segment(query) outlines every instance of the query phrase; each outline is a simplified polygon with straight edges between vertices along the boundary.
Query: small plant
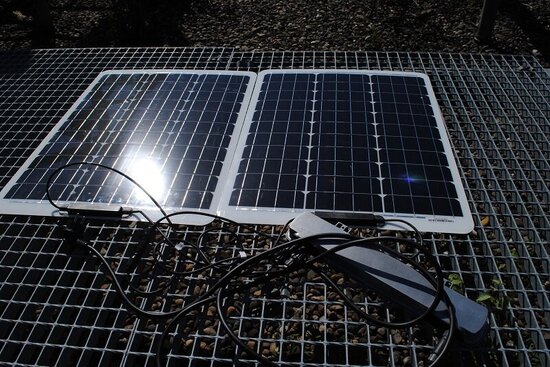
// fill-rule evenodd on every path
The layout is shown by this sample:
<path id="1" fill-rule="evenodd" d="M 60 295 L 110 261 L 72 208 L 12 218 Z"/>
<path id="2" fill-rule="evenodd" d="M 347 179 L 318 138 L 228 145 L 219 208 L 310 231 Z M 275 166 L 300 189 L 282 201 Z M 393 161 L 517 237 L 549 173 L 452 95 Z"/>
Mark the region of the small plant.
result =
<path id="1" fill-rule="evenodd" d="M 482 293 L 477 297 L 476 302 L 484 305 L 494 311 L 506 311 L 508 308 L 510 302 L 508 296 L 501 290 L 502 282 L 498 279 L 491 279 L 491 286 L 487 291 Z"/>
<path id="2" fill-rule="evenodd" d="M 453 290 L 461 294 L 464 294 L 464 283 L 461 277 L 457 274 L 452 273 L 454 274 L 449 274 L 448 279 L 449 283 L 449 287 Z"/>

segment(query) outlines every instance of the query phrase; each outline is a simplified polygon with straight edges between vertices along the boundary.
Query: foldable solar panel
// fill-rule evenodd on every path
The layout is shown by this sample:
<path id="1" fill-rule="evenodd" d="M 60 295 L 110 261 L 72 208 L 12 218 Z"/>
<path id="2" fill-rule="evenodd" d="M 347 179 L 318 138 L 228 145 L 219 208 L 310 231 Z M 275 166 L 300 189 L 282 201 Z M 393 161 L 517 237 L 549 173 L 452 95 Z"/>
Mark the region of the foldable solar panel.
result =
<path id="1" fill-rule="evenodd" d="M 221 214 L 244 223 L 282 224 L 303 211 L 325 211 L 333 213 L 376 213 L 388 218 L 406 219 L 424 231 L 467 233 L 472 230 L 473 224 L 447 134 L 428 78 L 424 74 L 338 70 L 277 70 L 258 73 L 195 71 L 109 71 L 101 74 L 48 136 L 1 193 L 5 209 L 12 213 L 52 214 L 52 208 L 45 199 L 46 181 L 55 169 L 71 162 L 88 161 L 114 167 L 136 179 L 169 211 L 195 210 Z M 57 175 L 51 185 L 52 197 L 63 203 L 79 202 L 115 204 L 148 209 L 153 204 L 139 189 L 119 175 L 99 167 L 73 166 Z"/>

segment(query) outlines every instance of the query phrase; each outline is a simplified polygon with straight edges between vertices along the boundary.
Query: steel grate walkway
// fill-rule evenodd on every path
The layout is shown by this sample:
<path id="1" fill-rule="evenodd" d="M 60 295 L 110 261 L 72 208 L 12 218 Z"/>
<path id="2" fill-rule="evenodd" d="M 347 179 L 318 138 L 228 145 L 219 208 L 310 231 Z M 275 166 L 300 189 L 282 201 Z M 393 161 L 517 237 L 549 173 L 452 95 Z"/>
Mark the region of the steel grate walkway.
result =
<path id="1" fill-rule="evenodd" d="M 476 227 L 474 232 L 466 236 L 430 234 L 424 238 L 441 263 L 447 275 L 458 274 L 468 298 L 475 299 L 484 292 L 492 297 L 487 301 L 494 305 L 489 341 L 474 352 L 454 350 L 461 357 L 453 359 L 457 365 L 550 366 L 550 257 L 550 77 L 533 57 L 516 56 L 425 53 L 346 52 L 245 52 L 220 48 L 125 48 L 117 49 L 64 49 L 11 52 L 0 54 L 0 186 L 4 185 L 100 71 L 115 69 L 213 69 L 259 71 L 270 68 L 330 68 L 418 71 L 429 75 L 447 124 Z M 84 261 L 84 254 L 66 255 L 55 218 L 2 216 L 0 220 L 0 362 L 12 365 L 155 365 L 155 347 L 164 328 L 163 324 L 135 318 L 126 308 L 94 261 Z M 269 351 L 278 362 L 293 365 L 425 365 L 426 352 L 432 345 L 418 337 L 415 330 L 383 332 L 348 317 L 331 299 L 331 292 L 311 274 L 305 274 L 296 284 L 294 297 L 284 299 L 252 291 L 237 320 L 238 328 L 260 352 Z M 219 366 L 235 364 L 235 348 L 219 331 L 207 306 L 172 336 L 176 345 L 168 353 L 168 365 Z M 139 241 L 141 224 L 98 222 L 88 224 L 87 236 L 119 272 L 131 261 L 129 248 Z M 203 276 L 192 276 L 170 287 L 166 296 L 137 299 L 144 308 L 169 311 L 182 306 L 193 294 L 203 292 L 209 285 Z M 222 226 L 217 231 L 204 234 L 213 251 L 226 251 L 229 257 L 239 250 L 236 246 L 220 248 L 221 239 L 231 237 L 234 229 L 251 254 L 260 252 L 270 245 L 266 238 L 253 235 L 245 229 Z M 180 228 L 181 234 L 192 241 L 204 233 L 203 228 Z M 146 288 L 169 280 L 161 276 L 141 284 Z M 242 357 L 242 365 L 255 365 L 248 357 Z M 276 228 L 260 228 L 276 234 Z"/>

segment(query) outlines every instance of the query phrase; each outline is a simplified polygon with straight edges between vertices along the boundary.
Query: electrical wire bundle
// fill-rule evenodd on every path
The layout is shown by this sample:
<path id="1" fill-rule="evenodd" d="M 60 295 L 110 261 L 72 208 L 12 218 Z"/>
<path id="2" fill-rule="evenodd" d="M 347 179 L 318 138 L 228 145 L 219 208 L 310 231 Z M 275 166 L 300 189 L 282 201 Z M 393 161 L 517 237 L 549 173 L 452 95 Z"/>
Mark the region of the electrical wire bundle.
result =
<path id="1" fill-rule="evenodd" d="M 277 366 L 282 365 L 255 350 L 254 346 L 238 334 L 238 323 L 247 317 L 242 309 L 247 307 L 241 296 L 249 297 L 252 289 L 258 289 L 258 297 L 267 288 L 271 288 L 273 299 L 291 297 L 291 292 L 285 288 L 290 276 L 305 271 L 315 275 L 316 282 L 322 282 L 335 296 L 334 302 L 343 306 L 350 312 L 355 314 L 355 319 L 370 325 L 391 329 L 409 328 L 424 323 L 440 302 L 447 304 L 449 323 L 448 329 L 442 331 L 430 353 L 428 360 L 431 365 L 438 365 L 452 341 L 455 328 L 455 319 L 452 305 L 443 289 L 443 274 L 437 260 L 423 245 L 421 236 L 413 225 L 408 224 L 416 233 L 416 239 L 387 236 L 358 237 L 347 234 L 324 234 L 294 239 L 285 238 L 289 222 L 277 234 L 268 234 L 219 216 L 200 212 L 186 211 L 166 213 L 159 203 L 137 182 L 123 172 L 102 164 L 87 162 L 74 162 L 58 168 L 48 178 L 46 195 L 51 204 L 59 210 L 80 218 L 89 216 L 124 217 L 141 214 L 149 223 L 143 231 L 143 237 L 130 257 L 122 276 L 114 271 L 108 259 L 90 243 L 84 240 L 81 232 L 85 225 L 81 219 L 76 220 L 82 227 L 64 227 L 65 237 L 79 247 L 87 249 L 100 263 L 104 272 L 128 309 L 139 316 L 153 320 L 163 320 L 167 322 L 156 348 L 156 366 L 163 366 L 166 347 L 170 348 L 171 334 L 180 322 L 193 312 L 209 305 L 214 305 L 221 330 L 237 347 L 242 353 L 266 366 Z M 373 316 L 365 305 L 351 298 L 348 291 L 335 281 L 331 275 L 335 273 L 326 260 L 341 251 L 351 247 L 372 249 L 390 256 L 411 267 L 424 276 L 434 290 L 433 302 L 421 314 L 396 321 Z M 160 219 L 153 221 L 142 211 L 124 207 L 119 208 L 115 212 L 59 205 L 51 198 L 50 189 L 53 178 L 67 167 L 88 165 L 112 171 L 126 178 L 146 194 L 163 215 Z M 202 277 L 206 273 L 210 274 L 209 284 L 204 290 L 182 302 L 181 307 L 167 312 L 153 311 L 140 308 L 132 299 L 164 295 L 175 283 L 194 277 Z M 172 220 L 175 216 L 192 214 L 207 216 L 226 226 L 216 226 L 206 229 L 193 241 L 182 238 Z M 140 272 L 139 265 L 145 258 L 148 263 L 145 273 L 163 278 L 157 288 L 147 290 L 132 284 L 131 278 L 139 279 L 145 275 Z M 241 228 L 246 229 L 246 235 L 269 239 L 269 248 L 261 249 L 243 245 L 239 240 Z M 224 239 L 209 248 L 207 236 L 221 232 L 225 232 Z M 318 241 L 331 242 L 334 246 L 327 251 L 315 245 Z M 414 250 L 408 257 L 399 250 L 401 246 Z M 388 309 L 392 300 L 384 300 L 379 307 Z M 420 259 L 431 267 L 430 272 L 420 263 Z M 227 250 L 220 256 L 220 248 Z M 262 337 L 262 331 L 256 339 Z"/>

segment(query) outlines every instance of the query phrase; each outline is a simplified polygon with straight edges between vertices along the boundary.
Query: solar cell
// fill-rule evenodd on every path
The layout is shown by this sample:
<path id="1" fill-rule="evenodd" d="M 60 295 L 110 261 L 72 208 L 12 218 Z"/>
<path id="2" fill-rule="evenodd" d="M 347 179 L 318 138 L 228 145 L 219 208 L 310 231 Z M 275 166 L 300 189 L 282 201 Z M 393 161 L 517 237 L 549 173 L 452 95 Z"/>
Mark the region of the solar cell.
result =
<path id="1" fill-rule="evenodd" d="M 43 142 L 2 192 L 2 197 L 7 200 L 6 209 L 17 212 L 29 210 L 38 214 L 51 214 L 51 205 L 35 205 L 45 201 L 46 180 L 55 169 L 71 162 L 86 161 L 108 165 L 128 174 L 139 182 L 166 208 L 206 210 L 217 208 L 217 185 L 226 176 L 225 160 L 231 158 L 236 140 L 231 138 L 239 133 L 255 77 L 255 73 L 237 72 L 176 71 L 113 71 L 103 73 L 98 77 Z M 61 172 L 51 184 L 52 197 L 61 202 L 90 202 L 145 207 L 153 205 L 143 192 L 116 174 L 97 167 L 75 166 Z"/>
<path id="2" fill-rule="evenodd" d="M 285 70 L 281 71 L 264 71 L 259 74 L 248 115 L 230 176 L 235 178 L 225 199 L 228 204 L 225 214 L 245 221 L 283 223 L 301 211 L 359 212 L 380 214 L 387 218 L 404 218 L 426 231 L 468 232 L 474 227 L 445 128 L 428 78 L 424 74 L 410 73 L 315 70 L 311 71 Z"/>

